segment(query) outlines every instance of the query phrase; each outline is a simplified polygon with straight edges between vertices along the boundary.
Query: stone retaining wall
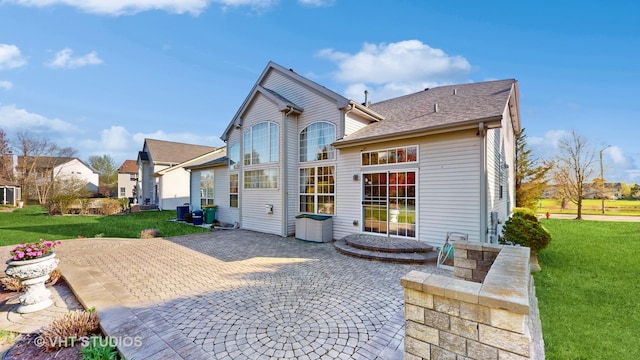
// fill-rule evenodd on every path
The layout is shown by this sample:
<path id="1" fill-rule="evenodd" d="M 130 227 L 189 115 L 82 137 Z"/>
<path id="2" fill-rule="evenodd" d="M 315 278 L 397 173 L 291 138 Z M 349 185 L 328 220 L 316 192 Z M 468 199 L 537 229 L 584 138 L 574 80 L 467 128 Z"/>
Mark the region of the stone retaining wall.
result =
<path id="1" fill-rule="evenodd" d="M 412 271 L 400 279 L 405 291 L 405 360 L 434 359 L 454 359 L 462 357 L 473 359 L 544 359 L 544 349 L 540 350 L 541 331 L 531 319 L 532 313 L 537 320 L 537 304 L 533 290 L 529 266 L 529 248 L 470 243 L 466 241 L 455 241 L 454 246 L 455 251 L 454 270 L 455 277 Z"/>

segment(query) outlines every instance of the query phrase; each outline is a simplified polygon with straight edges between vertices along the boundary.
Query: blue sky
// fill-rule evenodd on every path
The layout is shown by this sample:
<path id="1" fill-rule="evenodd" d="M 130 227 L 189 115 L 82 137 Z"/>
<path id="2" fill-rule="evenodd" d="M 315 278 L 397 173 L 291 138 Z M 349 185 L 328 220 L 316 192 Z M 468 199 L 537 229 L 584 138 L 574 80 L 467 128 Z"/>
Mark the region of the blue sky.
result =
<path id="1" fill-rule="evenodd" d="M 439 85 L 511 78 L 519 80 L 522 121 L 529 144 L 539 158 L 552 158 L 557 140 L 572 130 L 585 137 L 596 151 L 610 145 L 603 153 L 607 181 L 640 182 L 640 102 L 638 98 L 640 79 L 640 4 L 630 1 L 547 1 L 525 2 L 501 1 L 479 2 L 475 1 L 239 0 L 0 0 L 0 127 L 11 137 L 24 130 L 47 137 L 60 146 L 72 146 L 83 161 L 92 155 L 110 154 L 118 165 L 126 159 L 135 159 L 145 137 L 221 147 L 219 137 L 269 61 L 285 66 L 349 98 L 363 102 L 365 88 L 373 102 Z"/>

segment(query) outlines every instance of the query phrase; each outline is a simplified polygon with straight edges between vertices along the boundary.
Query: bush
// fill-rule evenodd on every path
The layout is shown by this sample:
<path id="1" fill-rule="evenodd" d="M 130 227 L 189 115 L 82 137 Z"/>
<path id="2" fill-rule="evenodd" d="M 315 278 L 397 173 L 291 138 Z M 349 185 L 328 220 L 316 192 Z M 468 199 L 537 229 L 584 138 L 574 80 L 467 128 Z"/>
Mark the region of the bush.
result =
<path id="1" fill-rule="evenodd" d="M 81 349 L 82 359 L 85 360 L 110 360 L 118 358 L 118 353 L 115 347 L 109 339 L 102 338 L 101 336 L 96 335 L 91 337 L 87 346 Z"/>
<path id="2" fill-rule="evenodd" d="M 54 320 L 42 330 L 41 336 L 44 341 L 45 349 L 49 351 L 63 347 L 71 347 L 82 338 L 99 332 L 99 320 L 94 308 L 86 311 L 75 310 L 67 313 L 60 318 Z"/>
<path id="3" fill-rule="evenodd" d="M 49 211 L 50 214 L 55 214 L 55 211 L 52 211 L 52 209 L 57 209 L 62 215 L 70 213 L 72 205 L 77 202 L 79 196 L 72 194 L 63 194 L 52 197 L 48 205 L 50 210 Z"/>
<path id="4" fill-rule="evenodd" d="M 116 199 L 102 199 L 98 201 L 100 201 L 100 205 L 99 212 L 103 215 L 112 215 L 120 213 L 122 211 L 122 207 L 120 201 Z"/>
<path id="5" fill-rule="evenodd" d="M 146 229 L 142 231 L 141 230 L 140 238 L 143 239 L 149 238 L 153 238 L 161 236 L 160 230 L 155 228 L 150 228 L 152 229 Z"/>
<path id="6" fill-rule="evenodd" d="M 503 243 L 508 243 L 530 247 L 532 252 L 536 252 L 546 247 L 552 239 L 548 231 L 544 228 L 535 215 L 532 215 L 525 211 L 514 211 L 511 217 L 506 221 L 502 231 L 503 233 Z"/>

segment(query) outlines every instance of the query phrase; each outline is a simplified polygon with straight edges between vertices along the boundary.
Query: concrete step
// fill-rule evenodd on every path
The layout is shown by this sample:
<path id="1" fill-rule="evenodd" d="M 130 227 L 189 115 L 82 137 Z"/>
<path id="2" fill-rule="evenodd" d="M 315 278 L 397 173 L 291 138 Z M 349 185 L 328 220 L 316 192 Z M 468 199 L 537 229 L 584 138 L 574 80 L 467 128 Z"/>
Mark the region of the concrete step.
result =
<path id="1" fill-rule="evenodd" d="M 437 257 L 437 253 L 431 250 L 424 252 L 402 252 L 394 251 L 394 252 L 366 249 L 349 245 L 344 238 L 335 242 L 334 245 L 337 251 L 343 254 L 361 258 L 388 262 L 418 264 L 425 264 L 431 262 L 436 262 Z"/>

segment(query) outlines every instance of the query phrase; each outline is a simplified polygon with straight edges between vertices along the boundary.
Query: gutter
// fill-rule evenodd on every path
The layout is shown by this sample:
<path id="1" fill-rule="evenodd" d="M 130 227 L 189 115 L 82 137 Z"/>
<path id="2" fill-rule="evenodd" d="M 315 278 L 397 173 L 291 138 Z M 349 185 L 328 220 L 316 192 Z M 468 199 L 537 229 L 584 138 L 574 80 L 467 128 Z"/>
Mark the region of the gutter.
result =
<path id="1" fill-rule="evenodd" d="M 487 187 L 488 185 L 488 168 L 486 155 L 487 153 L 486 149 L 487 145 L 486 132 L 486 128 L 484 122 L 480 122 L 478 125 L 478 133 L 480 144 L 480 162 L 481 166 L 480 177 L 480 227 L 479 231 L 481 243 L 487 243 L 487 213 L 488 201 L 487 197 L 488 191 Z"/>

